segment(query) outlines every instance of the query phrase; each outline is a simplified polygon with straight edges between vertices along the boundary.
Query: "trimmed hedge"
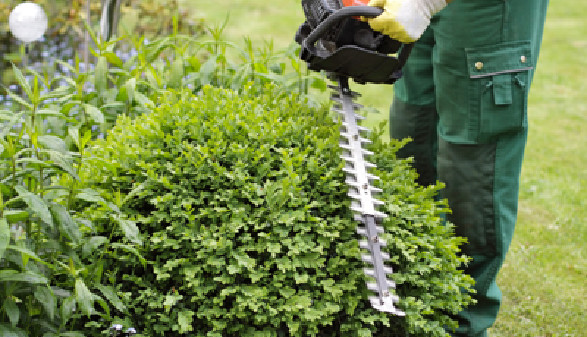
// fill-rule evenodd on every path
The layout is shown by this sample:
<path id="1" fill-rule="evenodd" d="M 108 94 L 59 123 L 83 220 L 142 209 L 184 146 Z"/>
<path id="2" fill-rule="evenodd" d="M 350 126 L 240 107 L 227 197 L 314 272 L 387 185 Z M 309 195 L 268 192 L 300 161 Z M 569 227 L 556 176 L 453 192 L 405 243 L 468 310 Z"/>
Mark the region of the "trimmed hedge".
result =
<path id="1" fill-rule="evenodd" d="M 470 289 L 471 279 L 457 270 L 467 259 L 459 254 L 461 239 L 452 237 L 452 227 L 442 222 L 441 215 L 448 210 L 444 203 L 433 200 L 437 188 L 421 188 L 414 183 L 415 174 L 405 161 L 395 159 L 395 152 L 401 144 L 380 142 L 376 133 L 373 147 L 387 212 L 391 215 L 384 224 L 402 308 L 408 314 L 404 319 L 370 309 L 355 228 L 351 214 L 338 142 L 338 128 L 325 108 L 311 108 L 295 95 L 282 92 L 271 86 L 261 88 L 250 85 L 238 92 L 210 87 L 195 95 L 187 91 L 165 92 L 151 113 L 135 118 L 120 118 L 106 139 L 95 142 L 82 175 L 95 188 L 102 186 L 103 196 L 118 206 L 125 218 L 113 217 L 106 207 L 88 206 L 84 212 L 94 220 L 96 231 L 110 237 L 112 244 L 101 263 L 102 278 L 117 288 L 127 309 L 119 312 L 119 318 L 130 321 L 146 336 L 407 336 L 446 336 L 443 326 L 455 326 L 448 314 L 456 312 L 471 299 L 461 289 Z M 143 243 L 130 250 L 129 231 L 139 231 Z"/>

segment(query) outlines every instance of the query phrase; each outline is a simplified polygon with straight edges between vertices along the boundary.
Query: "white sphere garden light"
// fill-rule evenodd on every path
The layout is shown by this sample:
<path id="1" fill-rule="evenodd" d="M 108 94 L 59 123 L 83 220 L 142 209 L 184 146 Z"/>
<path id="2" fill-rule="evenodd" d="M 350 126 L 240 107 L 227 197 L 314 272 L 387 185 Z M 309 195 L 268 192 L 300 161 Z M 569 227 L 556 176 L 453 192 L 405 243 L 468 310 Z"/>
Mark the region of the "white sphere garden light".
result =
<path id="1" fill-rule="evenodd" d="M 9 16 L 9 26 L 10 30 L 15 37 L 25 43 L 29 43 L 37 40 L 41 38 L 45 32 L 48 26 L 48 19 L 42 7 L 36 3 L 26 2 L 18 5 L 13 9 Z"/>
<path id="2" fill-rule="evenodd" d="M 25 62 L 22 62 L 26 65 L 26 45 L 41 38 L 47 29 L 48 25 L 48 20 L 44 10 L 40 5 L 30 2 L 25 2 L 16 6 L 11 12 L 9 16 L 9 28 L 12 34 L 19 40 L 25 43 Z"/>

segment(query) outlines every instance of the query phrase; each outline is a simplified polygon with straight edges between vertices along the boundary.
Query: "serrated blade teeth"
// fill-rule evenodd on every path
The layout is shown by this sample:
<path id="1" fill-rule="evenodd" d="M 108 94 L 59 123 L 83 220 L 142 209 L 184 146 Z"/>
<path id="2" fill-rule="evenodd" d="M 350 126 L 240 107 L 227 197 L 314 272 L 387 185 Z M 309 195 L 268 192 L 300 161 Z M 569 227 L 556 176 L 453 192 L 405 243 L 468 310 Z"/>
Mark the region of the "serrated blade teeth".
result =
<path id="1" fill-rule="evenodd" d="M 363 132 L 368 132 L 369 130 L 368 128 L 358 125 L 356 127 L 358 131 Z M 342 126 L 346 128 L 347 131 L 349 128 L 349 123 L 345 122 L 342 122 Z"/>
<path id="2" fill-rule="evenodd" d="M 365 255 L 361 255 L 361 258 L 363 262 L 373 264 L 373 259 L 371 255 L 363 254 Z"/>
<path id="3" fill-rule="evenodd" d="M 364 268 L 364 274 L 370 277 L 375 278 L 375 270 L 373 269 L 368 268 Z"/>
<path id="4" fill-rule="evenodd" d="M 360 240 L 359 243 L 360 248 L 364 249 L 371 250 L 371 246 L 370 246 L 368 241 L 364 240 Z M 380 239 L 377 235 L 375 243 L 374 241 L 373 244 L 376 244 L 380 246 L 380 247 L 384 247 L 387 245 L 386 241 L 381 239 Z"/>
<path id="5" fill-rule="evenodd" d="M 384 205 L 385 203 L 377 199 L 372 198 L 373 203 L 376 205 Z"/>
<path id="6" fill-rule="evenodd" d="M 373 152 L 365 149 L 362 149 L 361 151 L 364 156 L 369 156 L 374 154 Z"/>
<path id="7" fill-rule="evenodd" d="M 379 292 L 379 288 L 376 283 L 367 283 L 367 288 L 372 291 Z"/>
<path id="8" fill-rule="evenodd" d="M 393 296 L 389 295 L 383 299 L 376 297 L 369 297 L 372 307 L 380 311 L 388 312 L 398 316 L 405 316 L 405 313 L 394 306 L 394 303 L 396 303 L 400 300 L 397 296 Z"/>
<path id="9" fill-rule="evenodd" d="M 380 180 L 380 177 L 377 176 L 372 174 L 367 174 L 368 179 L 371 181 Z"/>
<path id="10" fill-rule="evenodd" d="M 346 172 L 348 174 L 356 175 L 357 174 L 356 170 L 345 167 L 344 166 L 343 171 Z"/>
<path id="11" fill-rule="evenodd" d="M 370 250 L 370 247 L 368 241 L 364 240 L 360 240 L 362 241 L 359 241 L 359 246 L 360 248 Z"/>
<path id="12" fill-rule="evenodd" d="M 342 138 L 348 141 L 353 140 L 360 142 L 362 144 L 372 144 L 372 140 L 368 139 L 361 137 L 355 138 L 358 136 L 354 135 L 353 135 L 347 132 L 341 132 L 340 134 L 341 138 Z M 343 112 L 338 111 L 338 112 L 343 113 Z"/>
<path id="13" fill-rule="evenodd" d="M 359 183 L 355 180 L 348 180 L 347 179 L 346 184 L 352 187 L 353 188 L 360 189 L 362 187 L 360 183 Z M 349 178 L 348 175 L 347 178 Z"/>
<path id="14" fill-rule="evenodd" d="M 386 279 L 387 285 L 388 287 L 393 288 L 395 289 L 396 285 L 397 284 L 393 281 L 388 279 Z"/>
<path id="15" fill-rule="evenodd" d="M 383 190 L 379 188 L 373 186 L 369 187 L 371 188 L 371 192 L 374 193 L 379 193 L 383 192 Z"/>
<path id="16" fill-rule="evenodd" d="M 359 242 L 359 248 L 367 250 L 370 254 L 361 254 L 361 260 L 372 265 L 364 269 L 365 275 L 374 279 L 375 282 L 368 283 L 366 287 L 378 293 L 378 297 L 370 298 L 373 307 L 378 310 L 399 315 L 405 314 L 393 306 L 394 297 L 390 293 L 390 288 L 395 287 L 395 283 L 387 279 L 386 275 L 394 273 L 392 269 L 385 266 L 384 261 L 391 259 L 389 254 L 382 252 L 380 248 L 387 244 L 380 237 L 384 231 L 380 221 L 388 215 L 375 210 L 376 207 L 385 203 L 372 197 L 373 193 L 382 193 L 382 189 L 373 186 L 372 182 L 381 178 L 373 174 L 369 174 L 369 169 L 377 168 L 375 164 L 367 161 L 366 157 L 375 154 L 362 146 L 371 142 L 366 135 L 370 131 L 365 127 L 359 126 L 357 122 L 366 118 L 357 111 L 364 107 L 352 101 L 358 94 L 350 91 L 344 81 L 339 86 L 330 88 L 337 90 L 336 94 L 332 95 L 333 105 L 333 110 L 342 115 L 338 120 L 340 127 L 340 137 L 341 159 L 345 161 L 345 166 L 343 170 L 346 174 L 345 182 L 349 185 L 347 194 L 351 200 L 350 208 L 353 212 L 353 218 L 364 226 L 357 227 L 357 233 L 363 237 Z"/>
<path id="17" fill-rule="evenodd" d="M 380 291 L 379 286 L 375 283 L 369 282 L 371 283 L 367 283 L 367 287 L 368 289 L 373 291 L 378 292 Z M 392 281 L 386 279 L 385 282 L 386 280 L 387 287 L 394 288 L 395 288 L 395 283 Z"/>
<path id="18" fill-rule="evenodd" d="M 357 233 L 361 235 L 366 236 L 368 235 L 367 230 L 365 227 L 357 227 Z M 376 232 L 380 234 L 384 232 L 382 227 L 378 226 L 376 226 Z M 362 219 L 359 219 L 355 218 L 355 220 L 360 221 L 362 221 Z M 356 215 L 359 217 L 360 217 L 360 215 Z"/>
<path id="19" fill-rule="evenodd" d="M 388 215 L 386 213 L 378 211 L 375 211 L 374 213 L 374 217 L 378 220 L 384 219 L 388 217 Z"/>
<path id="20" fill-rule="evenodd" d="M 350 207 L 352 211 L 359 213 L 365 213 L 365 211 L 361 205 L 360 204 L 351 202 L 351 207 Z"/>

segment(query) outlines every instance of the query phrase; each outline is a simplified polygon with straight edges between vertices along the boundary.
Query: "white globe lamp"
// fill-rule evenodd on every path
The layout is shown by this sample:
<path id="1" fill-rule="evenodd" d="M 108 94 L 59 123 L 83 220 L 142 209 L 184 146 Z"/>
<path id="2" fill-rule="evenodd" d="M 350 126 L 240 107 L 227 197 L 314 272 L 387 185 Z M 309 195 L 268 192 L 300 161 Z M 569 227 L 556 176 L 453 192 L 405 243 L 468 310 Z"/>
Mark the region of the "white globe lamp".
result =
<path id="1" fill-rule="evenodd" d="M 9 15 L 9 28 L 13 35 L 19 40 L 25 43 L 29 43 L 37 40 L 41 38 L 45 32 L 48 26 L 48 20 L 44 10 L 40 5 L 30 2 L 25 2 L 16 6 Z"/>

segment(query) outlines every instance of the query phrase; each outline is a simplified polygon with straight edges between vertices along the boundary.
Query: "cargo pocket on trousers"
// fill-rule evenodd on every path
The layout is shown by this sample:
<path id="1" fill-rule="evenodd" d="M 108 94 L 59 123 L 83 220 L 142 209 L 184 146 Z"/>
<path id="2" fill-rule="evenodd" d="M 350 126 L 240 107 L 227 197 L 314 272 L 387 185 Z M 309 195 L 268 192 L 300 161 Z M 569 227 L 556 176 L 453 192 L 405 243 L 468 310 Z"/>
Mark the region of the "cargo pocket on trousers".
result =
<path id="1" fill-rule="evenodd" d="M 519 132 L 527 126 L 527 101 L 530 73 L 534 66 L 529 40 L 503 43 L 497 45 L 466 49 L 470 86 L 470 106 L 471 120 L 476 122 L 476 131 L 472 138 L 477 143 L 487 143 L 492 141 L 502 134 Z"/>

